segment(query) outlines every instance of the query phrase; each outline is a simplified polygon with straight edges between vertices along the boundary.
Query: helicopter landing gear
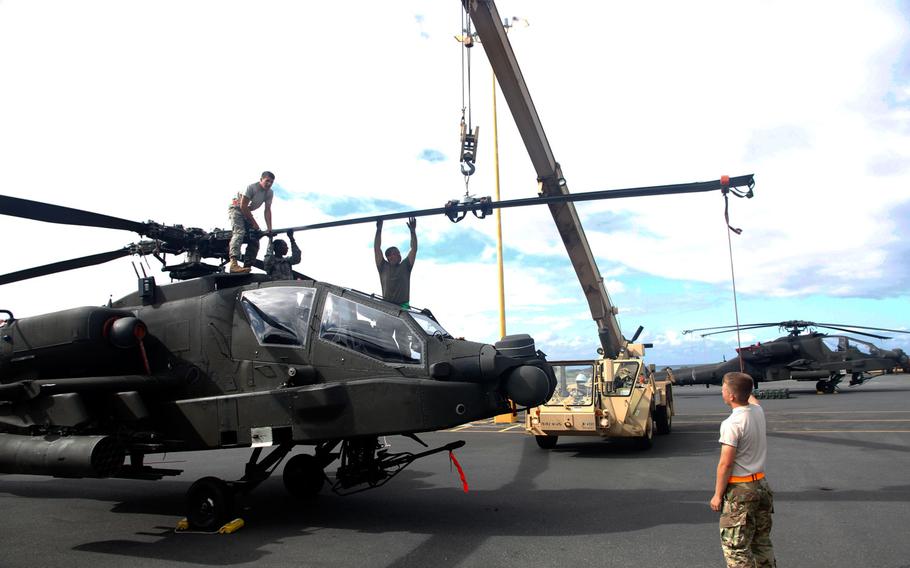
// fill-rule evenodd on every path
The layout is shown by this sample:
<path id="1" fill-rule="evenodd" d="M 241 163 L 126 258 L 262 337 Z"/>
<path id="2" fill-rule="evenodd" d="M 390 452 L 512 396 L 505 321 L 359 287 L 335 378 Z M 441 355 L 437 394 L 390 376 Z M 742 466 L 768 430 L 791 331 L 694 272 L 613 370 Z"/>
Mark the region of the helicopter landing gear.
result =
<path id="1" fill-rule="evenodd" d="M 202 478 L 193 483 L 185 496 L 186 518 L 189 529 L 204 532 L 216 531 L 230 521 L 235 513 L 242 509 L 238 498 L 247 494 L 269 477 L 280 462 L 293 449 L 293 444 L 281 444 L 260 461 L 262 447 L 255 448 L 245 468 L 245 474 L 240 480 L 229 482 L 211 476 Z"/>
<path id="2" fill-rule="evenodd" d="M 465 445 L 464 441 L 452 442 L 443 446 L 418 453 L 404 452 L 395 453 L 389 452 L 388 446 L 380 443 L 377 437 L 370 437 L 346 439 L 342 441 L 340 458 L 341 462 L 335 474 L 335 479 L 331 487 L 333 492 L 342 496 L 360 492 L 383 485 L 417 459 L 445 451 L 452 451 Z M 415 434 L 408 436 L 427 447 Z"/>
<path id="3" fill-rule="evenodd" d="M 854 386 L 864 384 L 865 378 L 861 372 L 852 373 L 850 383 L 849 381 L 849 386 Z"/>
<path id="4" fill-rule="evenodd" d="M 840 377 L 827 380 L 821 380 L 816 383 L 816 394 L 833 394 L 838 392 L 837 386 L 840 381 Z"/>
<path id="5" fill-rule="evenodd" d="M 226 482 L 216 477 L 209 476 L 200 479 L 193 483 L 186 495 L 186 518 L 190 528 L 194 530 L 206 532 L 216 531 L 231 520 L 234 508 L 234 491 Z"/>
<path id="6" fill-rule="evenodd" d="M 324 485 L 325 481 L 324 467 L 317 457 L 306 454 L 298 454 L 290 459 L 285 466 L 283 472 L 283 482 L 288 492 L 294 497 L 304 499 L 312 499 L 320 492 Z"/>

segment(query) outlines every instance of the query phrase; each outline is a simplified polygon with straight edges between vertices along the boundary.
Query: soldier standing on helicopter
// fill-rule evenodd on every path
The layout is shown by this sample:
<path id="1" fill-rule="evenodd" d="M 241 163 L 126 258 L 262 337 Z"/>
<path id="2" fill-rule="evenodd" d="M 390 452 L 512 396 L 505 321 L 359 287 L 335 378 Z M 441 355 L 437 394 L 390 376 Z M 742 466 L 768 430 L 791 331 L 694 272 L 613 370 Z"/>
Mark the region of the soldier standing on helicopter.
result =
<path id="1" fill-rule="evenodd" d="M 379 273 L 383 299 L 399 305 L 405 308 L 409 308 L 410 275 L 416 258 L 417 249 L 416 218 L 410 217 L 407 223 L 410 233 L 410 249 L 406 258 L 403 261 L 398 247 L 389 247 L 385 252 L 385 259 L 381 247 L 381 236 L 383 221 L 378 219 L 374 243 L 374 250 L 376 266 Z"/>
<path id="2" fill-rule="evenodd" d="M 229 217 L 232 228 L 232 236 L 229 247 L 230 262 L 229 267 L 229 273 L 248 273 L 255 262 L 259 248 L 258 235 L 252 235 L 250 241 L 247 246 L 245 266 L 241 267 L 238 263 L 241 257 L 241 245 L 250 231 L 260 231 L 259 225 L 251 212 L 265 204 L 264 215 L 268 233 L 272 230 L 271 204 L 273 197 L 272 186 L 276 177 L 271 171 L 264 171 L 259 182 L 249 185 L 243 193 L 239 193 L 235 196 L 229 209 Z"/>

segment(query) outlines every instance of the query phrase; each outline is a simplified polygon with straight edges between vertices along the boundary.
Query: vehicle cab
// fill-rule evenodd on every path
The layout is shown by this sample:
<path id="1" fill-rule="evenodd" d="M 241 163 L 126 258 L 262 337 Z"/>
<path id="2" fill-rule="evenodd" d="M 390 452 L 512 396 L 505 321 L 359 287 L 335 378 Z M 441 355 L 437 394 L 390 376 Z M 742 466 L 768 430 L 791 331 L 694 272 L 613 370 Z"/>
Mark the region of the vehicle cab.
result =
<path id="1" fill-rule="evenodd" d="M 633 356 L 613 359 L 603 358 L 592 361 L 556 361 L 551 363 L 557 378 L 557 387 L 550 399 L 542 405 L 528 410 L 526 417 L 526 431 L 533 436 L 541 448 L 548 449 L 555 447 L 559 436 L 599 436 L 603 438 L 633 438 L 641 447 L 650 447 L 654 432 L 668 433 L 673 412 L 671 388 L 668 381 L 656 381 L 653 370 L 646 366 L 643 360 L 644 347 L 639 344 L 630 344 L 629 350 Z"/>

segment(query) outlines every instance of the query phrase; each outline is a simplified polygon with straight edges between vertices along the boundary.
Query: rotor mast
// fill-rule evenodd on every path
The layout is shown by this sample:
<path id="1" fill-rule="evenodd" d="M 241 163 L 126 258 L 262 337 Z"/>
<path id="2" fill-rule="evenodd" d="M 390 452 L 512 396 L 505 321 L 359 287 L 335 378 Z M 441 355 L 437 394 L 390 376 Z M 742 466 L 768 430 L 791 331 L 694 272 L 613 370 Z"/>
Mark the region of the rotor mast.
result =
<path id="1" fill-rule="evenodd" d="M 462 0 L 465 9 L 470 15 L 477 34 L 490 62 L 537 174 L 540 194 L 545 196 L 568 195 L 569 191 L 559 165 L 554 157 L 495 4 L 492 0 Z M 627 347 L 628 341 L 623 337 L 616 315 L 618 311 L 611 301 L 573 203 L 561 202 L 548 205 L 584 293 L 592 316 L 598 327 L 598 333 L 605 357 L 615 358 Z"/>

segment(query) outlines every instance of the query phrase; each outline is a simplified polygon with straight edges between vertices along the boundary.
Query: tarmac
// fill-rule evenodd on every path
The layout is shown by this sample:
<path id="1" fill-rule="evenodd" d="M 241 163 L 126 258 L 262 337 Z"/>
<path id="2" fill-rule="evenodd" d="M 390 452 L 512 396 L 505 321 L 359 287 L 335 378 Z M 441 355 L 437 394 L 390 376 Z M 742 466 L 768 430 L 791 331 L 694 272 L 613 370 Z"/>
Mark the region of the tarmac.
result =
<path id="1" fill-rule="evenodd" d="M 227 566 L 323 566 L 416 567 L 565 566 L 569 565 L 698 567 L 722 566 L 716 515 L 708 507 L 718 455 L 717 433 L 720 421 L 728 414 L 716 387 L 689 386 L 675 389 L 676 412 L 671 435 L 657 437 L 653 448 L 642 452 L 625 443 L 594 438 L 561 438 L 555 450 L 540 450 L 520 422 L 499 425 L 490 420 L 420 437 L 432 447 L 461 439 L 468 444 L 456 452 L 470 485 L 467 493 L 444 452 L 418 460 L 383 487 L 343 498 L 326 492 L 310 504 L 289 498 L 277 473 L 252 493 L 242 514 L 246 526 L 230 535 L 180 534 L 173 529 L 183 515 L 183 495 L 193 481 L 209 474 L 232 480 L 240 477 L 249 449 L 148 457 L 160 466 L 184 469 L 183 475 L 158 481 L 63 479 L 0 474 L 0 507 L 5 521 L 0 536 L 0 567 L 66 566 L 70 567 Z M 769 459 L 766 471 L 775 495 L 773 541 L 780 566 L 910 568 L 910 546 L 906 522 L 910 508 L 910 375 L 886 375 L 833 395 L 815 395 L 814 383 L 774 382 L 772 388 L 790 388 L 791 398 L 761 400 L 768 419 Z M 393 451 L 419 451 L 423 448 L 404 437 L 390 437 Z"/>

